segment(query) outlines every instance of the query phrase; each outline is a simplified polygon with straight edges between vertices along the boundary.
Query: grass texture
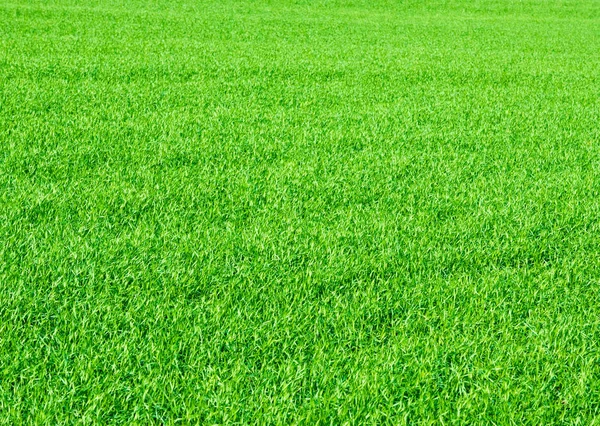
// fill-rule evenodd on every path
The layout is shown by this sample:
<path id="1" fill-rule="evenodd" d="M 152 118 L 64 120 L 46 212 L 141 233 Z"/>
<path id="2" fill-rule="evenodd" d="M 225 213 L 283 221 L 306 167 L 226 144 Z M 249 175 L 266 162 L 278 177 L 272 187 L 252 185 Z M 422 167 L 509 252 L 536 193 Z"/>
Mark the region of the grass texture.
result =
<path id="1" fill-rule="evenodd" d="M 0 0 L 0 424 L 574 424 L 600 424 L 600 3 L 596 0 L 346 0 L 131 0 Z"/>

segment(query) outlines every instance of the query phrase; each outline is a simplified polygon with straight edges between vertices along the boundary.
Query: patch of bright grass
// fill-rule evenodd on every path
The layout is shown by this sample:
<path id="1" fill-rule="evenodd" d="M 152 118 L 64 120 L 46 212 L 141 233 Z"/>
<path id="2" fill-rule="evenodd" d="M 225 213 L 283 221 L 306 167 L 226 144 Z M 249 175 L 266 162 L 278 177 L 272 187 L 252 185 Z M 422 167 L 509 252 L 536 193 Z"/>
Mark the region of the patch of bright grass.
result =
<path id="1" fill-rule="evenodd" d="M 237 1 L 0 0 L 0 423 L 5 424 L 175 424 L 596 424 L 600 413 L 600 5 L 596 0 L 299 1 Z"/>

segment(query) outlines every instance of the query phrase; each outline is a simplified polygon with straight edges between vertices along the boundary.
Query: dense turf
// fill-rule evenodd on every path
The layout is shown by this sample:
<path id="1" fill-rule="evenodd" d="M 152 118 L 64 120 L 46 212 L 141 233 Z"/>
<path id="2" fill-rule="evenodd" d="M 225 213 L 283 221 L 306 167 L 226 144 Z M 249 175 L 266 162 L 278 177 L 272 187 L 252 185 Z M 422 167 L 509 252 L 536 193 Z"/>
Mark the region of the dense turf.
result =
<path id="1" fill-rule="evenodd" d="M 0 423 L 204 423 L 298 423 L 591 424 L 600 420 L 600 4 L 597 0 L 351 1 L 236 1 L 0 0 Z"/>

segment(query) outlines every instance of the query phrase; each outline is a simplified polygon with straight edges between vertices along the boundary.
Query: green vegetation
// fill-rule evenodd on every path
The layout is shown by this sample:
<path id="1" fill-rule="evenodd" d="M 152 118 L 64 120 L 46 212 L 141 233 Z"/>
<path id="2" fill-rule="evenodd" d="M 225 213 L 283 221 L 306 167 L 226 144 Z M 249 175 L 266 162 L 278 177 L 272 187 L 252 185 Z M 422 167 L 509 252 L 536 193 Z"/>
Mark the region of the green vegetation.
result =
<path id="1" fill-rule="evenodd" d="M 600 5 L 596 0 L 496 0 L 396 1 L 374 0 L 148 1 L 0 0 L 0 424 L 295 424 L 599 424 L 600 416 Z"/>

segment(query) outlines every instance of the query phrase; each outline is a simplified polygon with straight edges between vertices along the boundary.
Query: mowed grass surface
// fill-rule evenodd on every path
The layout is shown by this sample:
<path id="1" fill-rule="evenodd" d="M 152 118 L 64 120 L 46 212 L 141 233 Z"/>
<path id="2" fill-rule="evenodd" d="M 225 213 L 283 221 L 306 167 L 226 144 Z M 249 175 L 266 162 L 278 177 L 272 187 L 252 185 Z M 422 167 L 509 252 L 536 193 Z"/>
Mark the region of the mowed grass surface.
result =
<path id="1" fill-rule="evenodd" d="M 594 0 L 357 1 L 68 1 L 1 1 L 0 6 L 0 423 L 192 424 L 597 424 L 600 415 L 600 4 Z"/>

